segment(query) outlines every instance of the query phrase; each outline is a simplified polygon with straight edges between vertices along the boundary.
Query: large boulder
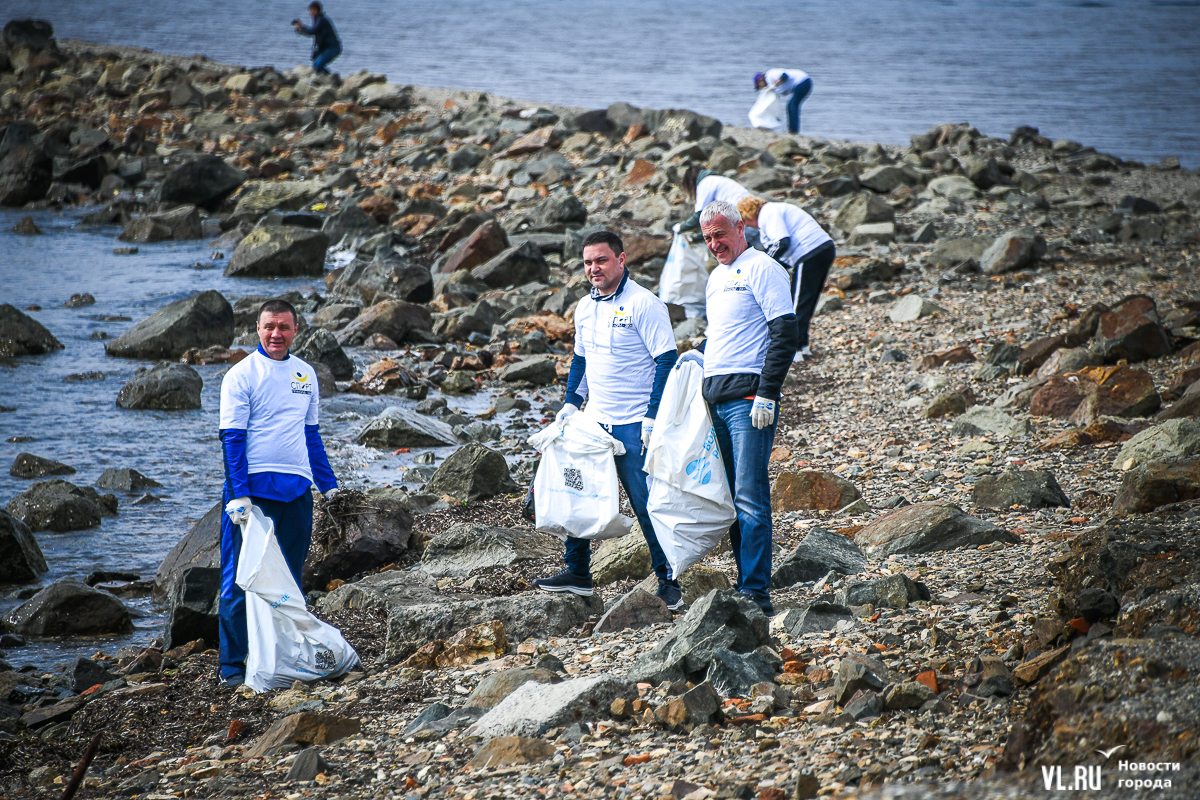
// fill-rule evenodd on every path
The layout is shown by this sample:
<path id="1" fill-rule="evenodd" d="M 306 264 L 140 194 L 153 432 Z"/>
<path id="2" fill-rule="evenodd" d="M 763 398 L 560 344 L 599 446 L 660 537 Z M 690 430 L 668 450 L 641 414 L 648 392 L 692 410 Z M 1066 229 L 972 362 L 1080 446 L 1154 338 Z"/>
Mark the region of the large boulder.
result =
<path id="1" fill-rule="evenodd" d="M 879 559 L 895 554 L 908 554 L 934 552 L 981 545 L 995 542 L 1018 543 L 1018 538 L 991 523 L 966 514 L 955 505 L 948 503 L 920 503 L 890 511 L 863 526 L 854 536 L 855 541 L 869 558 Z"/>
<path id="2" fill-rule="evenodd" d="M 274 210 L 297 211 L 303 208 L 322 188 L 318 180 L 307 181 L 252 181 L 243 186 L 234 211 L 235 216 L 245 216 L 253 218 Z"/>
<path id="3" fill-rule="evenodd" d="M 386 336 L 399 344 L 410 338 L 410 333 L 416 331 L 430 332 L 433 327 L 433 319 L 427 307 L 399 300 L 386 300 L 366 308 L 351 322 L 337 334 L 338 342 L 343 346 L 357 346 L 362 344 L 371 336 L 376 333 Z"/>
<path id="4" fill-rule="evenodd" d="M 541 202 L 535 211 L 535 225 L 545 228 L 551 228 L 555 226 L 568 224 L 581 225 L 587 222 L 588 212 L 586 207 L 570 190 L 562 189 L 552 193 Z"/>
<path id="5" fill-rule="evenodd" d="M 426 267 L 406 261 L 378 259 L 369 262 L 355 261 L 342 270 L 330 290 L 331 294 L 353 299 L 360 299 L 364 304 L 369 305 L 387 300 L 403 300 L 413 303 L 426 303 L 433 299 L 433 287 L 432 276 Z"/>
<path id="6" fill-rule="evenodd" d="M 472 277 L 490 287 L 501 288 L 520 285 L 531 282 L 547 282 L 549 278 L 549 267 L 539 247 L 528 239 L 520 244 L 509 248 L 471 271 Z"/>
<path id="7" fill-rule="evenodd" d="M 1155 301 L 1146 295 L 1134 295 L 1124 299 L 1109 311 L 1101 315 L 1095 335 L 1094 348 L 1109 364 L 1122 359 L 1132 363 L 1167 355 L 1173 351 L 1170 335 L 1160 321 Z"/>
<path id="8" fill-rule="evenodd" d="M 656 624 L 668 623 L 672 621 L 672 615 L 663 599 L 636 586 L 633 590 L 617 598 L 593 628 L 593 634 L 602 634 L 632 628 L 641 628 Z"/>
<path id="9" fill-rule="evenodd" d="M 481 300 L 473 304 L 453 309 L 437 315 L 434 322 L 434 332 L 449 339 L 456 340 L 465 340 L 473 333 L 479 333 L 486 336 L 490 336 L 493 326 L 501 322 L 501 315 L 487 300 Z"/>
<path id="10" fill-rule="evenodd" d="M 191 240 L 203 238 L 199 213 L 195 206 L 185 205 L 163 213 L 143 215 L 130 221 L 118 237 L 120 241 L 135 243 L 149 243 L 167 240 Z"/>
<path id="11" fill-rule="evenodd" d="M 240 241 L 233 253 L 224 272 L 226 277 L 245 277 L 260 278 L 306 276 L 320 277 L 324 272 L 325 255 L 330 242 L 328 236 L 323 232 L 290 225 L 265 225 L 252 231 Z"/>
<path id="12" fill-rule="evenodd" d="M 906 608 L 910 602 L 930 599 L 929 593 L 903 573 L 863 582 L 852 582 L 835 594 L 835 603 L 847 607 L 871 604 L 875 607 Z"/>
<path id="13" fill-rule="evenodd" d="M 112 491 L 133 492 L 142 492 L 150 489 L 162 487 L 162 484 L 150 478 L 131 468 L 107 468 L 94 485 L 98 488 Z"/>
<path id="14" fill-rule="evenodd" d="M 529 356 L 514 362 L 501 369 L 497 376 L 501 380 L 508 383 L 525 383 L 540 386 L 553 382 L 557 377 L 557 370 L 558 360 L 556 356 L 546 354 Z"/>
<path id="15" fill-rule="evenodd" d="M 866 568 L 866 559 L 859 547 L 848 537 L 820 528 L 812 528 L 796 547 L 779 560 L 772 574 L 772 587 L 784 588 L 800 582 L 818 581 L 832 570 L 847 575 L 856 574 Z"/>
<path id="16" fill-rule="evenodd" d="M 532 682 L 539 684 L 552 684 L 560 682 L 559 674 L 546 669 L 522 667 L 498 671 L 484 677 L 466 699 L 464 706 L 468 708 L 492 709 L 520 686 Z"/>
<path id="17" fill-rule="evenodd" d="M 721 647 L 737 653 L 746 653 L 770 643 L 767 618 L 755 603 L 733 590 L 716 590 L 696 601 L 665 638 L 651 650 L 638 658 L 630 672 L 630 679 L 640 682 L 646 681 L 656 685 L 664 681 L 689 680 L 700 683 L 708 669 L 715 651 Z"/>
<path id="18" fill-rule="evenodd" d="M 116 357 L 152 359 L 178 359 L 190 348 L 205 348 L 216 345 L 227 349 L 234 339 L 234 314 L 231 304 L 216 290 L 206 290 L 190 297 L 173 302 L 139 322 L 119 337 L 105 344 L 105 350 L 108 355 Z"/>
<path id="19" fill-rule="evenodd" d="M 361 106 L 373 106 L 384 109 L 397 110 L 407 108 L 409 104 L 409 98 L 403 86 L 385 82 L 376 82 L 365 86 L 358 92 L 358 101 Z"/>
<path id="20" fill-rule="evenodd" d="M 31 143 L 25 143 L 13 147 L 0 157 L 0 206 L 19 206 L 43 199 L 49 190 L 53 177 L 53 160 L 41 147 Z"/>
<path id="21" fill-rule="evenodd" d="M 160 189 L 160 199 L 166 205 L 185 204 L 197 206 L 213 212 L 227 197 L 247 180 L 247 174 L 214 155 L 202 155 L 173 169 L 164 180 Z"/>
<path id="22" fill-rule="evenodd" d="M 94 589 L 74 580 L 61 580 L 45 588 L 28 601 L 15 609 L 4 619 L 5 626 L 14 632 L 25 635 L 46 636 L 96 635 L 130 632 L 133 628 L 131 612 L 121 601 L 109 593 Z"/>
<path id="23" fill-rule="evenodd" d="M 590 565 L 593 581 L 596 586 L 603 586 L 627 579 L 642 580 L 651 573 L 652 565 L 649 547 L 638 523 L 627 535 L 601 541 L 592 553 Z"/>
<path id="24" fill-rule="evenodd" d="M 467 730 L 467 734 L 485 739 L 510 736 L 539 737 L 552 727 L 562 727 L 608 716 L 612 703 L 619 698 L 634 699 L 638 694 L 636 686 L 626 679 L 608 674 L 570 679 L 557 684 L 526 683 L 516 689 Z"/>
<path id="25" fill-rule="evenodd" d="M 465 577 L 476 569 L 511 566 L 519 562 L 550 558 L 561 554 L 561 543 L 555 536 L 529 529 L 508 529 L 468 523 L 459 523 L 432 538 L 427 544 L 421 562 L 421 569 L 435 577 Z"/>
<path id="26" fill-rule="evenodd" d="M 1069 419 L 1075 425 L 1086 426 L 1105 416 L 1132 418 L 1149 416 L 1161 407 L 1161 399 L 1154 385 L 1152 376 L 1145 370 L 1125 365 L 1112 367 L 1097 367 L 1085 368 L 1079 372 L 1081 395 L 1081 401 Z"/>
<path id="27" fill-rule="evenodd" d="M 292 346 L 292 354 L 312 365 L 323 364 L 328 367 L 335 378 L 339 380 L 348 380 L 354 377 L 354 363 L 345 353 L 334 334 L 323 328 L 311 326 L 297 334 Z"/>
<path id="28" fill-rule="evenodd" d="M 185 364 L 163 361 L 151 368 L 142 368 L 121 388 L 116 400 L 117 407 L 129 410 L 188 410 L 201 408 L 202 378 L 196 370 Z"/>
<path id="29" fill-rule="evenodd" d="M 978 269 L 980 258 L 990 245 L 991 241 L 983 236 L 966 239 L 954 239 L 941 242 L 931 250 L 927 262 L 935 266 L 946 269 L 951 269 L 962 272 L 972 272 Z"/>
<path id="30" fill-rule="evenodd" d="M 397 570 L 370 575 L 358 581 L 341 586 L 322 599 L 321 610 L 331 612 L 352 608 L 378 611 L 387 614 L 387 639 L 385 657 L 390 661 L 402 660 L 433 639 L 448 640 L 457 633 L 472 626 L 498 621 L 503 624 L 506 637 L 513 641 L 522 641 L 529 637 L 559 636 L 603 612 L 603 602 L 598 595 L 586 598 L 567 593 L 530 592 L 506 597 L 493 597 L 440 593 L 435 579 L 421 571 L 403 571 Z"/>
<path id="31" fill-rule="evenodd" d="M 847 233 L 851 232 L 860 225 L 895 221 L 895 215 L 892 207 L 874 194 L 864 193 L 853 198 L 842 205 L 834 219 L 834 226 Z"/>
<path id="32" fill-rule="evenodd" d="M 1047 246 L 1043 237 L 1030 231 L 1020 230 L 1007 233 L 997 238 L 980 256 L 980 268 L 985 274 L 996 275 L 1019 270 L 1028 267 L 1046 254 Z"/>
<path id="33" fill-rule="evenodd" d="M 721 569 L 705 564 L 699 563 L 693 565 L 683 572 L 677 579 L 681 589 L 683 602 L 689 606 L 715 590 L 724 590 L 733 587 L 728 577 Z M 659 585 L 659 577 L 652 573 L 635 587 L 650 593 L 656 593 Z"/>
<path id="34" fill-rule="evenodd" d="M 1006 438 L 1014 438 L 1026 435 L 1030 430 L 1029 421 L 1012 418 L 994 407 L 976 405 L 957 418 L 951 430 L 953 436 L 969 437 L 990 435 Z"/>
<path id="35" fill-rule="evenodd" d="M 323 590 L 334 580 L 350 580 L 362 574 L 401 560 L 409 548 L 412 536 L 412 517 L 402 501 L 385 496 L 364 494 L 354 490 L 342 489 L 332 498 L 322 498 L 315 502 L 312 541 L 303 570 L 303 589 Z"/>
<path id="36" fill-rule="evenodd" d="M 836 629 L 839 623 L 853 624 L 855 619 L 851 609 L 841 604 L 817 601 L 801 609 L 789 609 L 778 615 L 784 628 L 795 638 L 811 633 L 818 633 Z"/>
<path id="37" fill-rule="evenodd" d="M 1059 507 L 1069 508 L 1071 504 L 1052 473 L 1046 470 L 1009 470 L 997 475 L 986 475 L 979 478 L 972 489 L 972 499 L 977 507 L 1004 510 L 1014 506 L 1033 509 Z"/>
<path id="38" fill-rule="evenodd" d="M 163 602 L 172 596 L 184 571 L 191 567 L 220 567 L 221 522 L 224 512 L 224 500 L 219 501 L 198 521 L 190 528 L 189 532 L 174 545 L 161 563 L 156 573 L 152 595 L 156 601 Z"/>
<path id="39" fill-rule="evenodd" d="M 488 219 L 476 228 L 470 235 L 447 254 L 440 271 L 446 275 L 459 270 L 469 270 L 486 263 L 509 248 L 509 240 L 503 227 L 495 219 Z"/>
<path id="40" fill-rule="evenodd" d="M 1157 461 L 1196 455 L 1200 455 L 1200 420 L 1186 419 L 1172 419 L 1139 432 L 1123 444 L 1114 462 L 1114 467 L 1121 470 L 1128 470 L 1140 464 Z"/>
<path id="41" fill-rule="evenodd" d="M 10 468 L 9 475 L 15 477 L 27 479 L 32 479 L 63 475 L 75 474 L 76 469 L 66 464 L 27 453 L 19 453 Z"/>
<path id="42" fill-rule="evenodd" d="M 462 502 L 467 502 L 497 495 L 518 492 L 519 488 L 512 479 L 506 461 L 502 455 L 480 444 L 468 444 L 455 452 L 440 465 L 425 487 L 426 494 L 449 495 Z"/>
<path id="43" fill-rule="evenodd" d="M 814 510 L 837 511 L 859 499 L 861 495 L 853 483 L 831 472 L 813 471 L 790 472 L 786 471 L 780 473 L 771 489 L 771 506 L 773 512 L 784 512 L 804 510 Z"/>
<path id="44" fill-rule="evenodd" d="M 366 424 L 356 437 L 355 442 L 363 445 L 382 448 L 415 447 L 438 447 L 456 444 L 457 438 L 449 425 L 399 406 L 393 406 L 386 409 Z"/>
<path id="45" fill-rule="evenodd" d="M 41 324 L 10 304 L 0 304 L 0 357 L 6 357 L 28 355 L 38 355 L 65 348 L 62 344 Z"/>
<path id="46" fill-rule="evenodd" d="M 102 517 L 115 516 L 118 502 L 114 495 L 102 495 L 91 487 L 80 487 L 58 478 L 33 484 L 30 488 L 13 498 L 6 507 L 8 512 L 28 526 L 32 531 L 49 530 L 59 532 L 79 530 L 99 526 Z"/>
<path id="47" fill-rule="evenodd" d="M 1113 504 L 1114 512 L 1125 514 L 1150 512 L 1161 506 L 1200 498 L 1200 457 L 1193 456 L 1165 461 L 1153 461 L 1136 466 L 1124 474 L 1121 486 Z"/>
<path id="48" fill-rule="evenodd" d="M 48 570 L 44 556 L 29 527 L 20 519 L 5 511 L 0 510 L 0 584 L 17 584 L 35 581 Z"/>
<path id="49" fill-rule="evenodd" d="M 168 618 L 164 634 L 166 650 L 202 638 L 208 647 L 215 647 L 219 641 L 219 597 L 222 581 L 221 569 L 213 567 L 187 567 L 181 574 L 169 599 Z"/>

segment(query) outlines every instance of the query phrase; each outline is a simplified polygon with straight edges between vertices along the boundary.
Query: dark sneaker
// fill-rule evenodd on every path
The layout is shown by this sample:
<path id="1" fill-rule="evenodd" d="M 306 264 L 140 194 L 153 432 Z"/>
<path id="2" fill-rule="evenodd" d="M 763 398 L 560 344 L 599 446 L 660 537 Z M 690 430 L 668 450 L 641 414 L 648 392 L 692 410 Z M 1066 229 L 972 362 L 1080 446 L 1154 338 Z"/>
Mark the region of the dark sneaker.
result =
<path id="1" fill-rule="evenodd" d="M 238 673 L 222 679 L 220 684 L 224 687 L 235 688 L 245 683 L 245 675 Z"/>
<path id="2" fill-rule="evenodd" d="M 590 597 L 593 593 L 593 582 L 590 575 L 581 576 L 564 569 L 563 571 L 551 577 L 536 579 L 532 582 L 533 587 L 550 592 L 568 592 L 579 596 Z"/>
<path id="3" fill-rule="evenodd" d="M 775 611 L 769 598 L 760 598 L 748 593 L 743 593 L 743 597 L 755 603 L 762 611 L 767 618 L 771 618 L 775 616 Z"/>
<path id="4" fill-rule="evenodd" d="M 681 590 L 677 582 L 660 581 L 656 596 L 664 601 L 668 609 L 673 611 L 681 609 L 685 606 Z"/>

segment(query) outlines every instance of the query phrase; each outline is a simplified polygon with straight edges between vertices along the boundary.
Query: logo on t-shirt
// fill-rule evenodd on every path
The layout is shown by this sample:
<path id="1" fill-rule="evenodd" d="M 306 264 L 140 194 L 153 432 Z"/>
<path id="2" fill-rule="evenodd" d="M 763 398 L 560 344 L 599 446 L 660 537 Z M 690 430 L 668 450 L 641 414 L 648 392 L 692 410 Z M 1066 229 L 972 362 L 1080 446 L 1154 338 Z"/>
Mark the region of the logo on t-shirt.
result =
<path id="1" fill-rule="evenodd" d="M 612 319 L 610 324 L 612 328 L 622 328 L 629 329 L 634 327 L 631 309 L 624 305 L 620 305 L 614 310 Z"/>
<path id="2" fill-rule="evenodd" d="M 313 390 L 313 385 L 308 374 L 303 372 L 296 371 L 291 373 L 292 380 L 290 385 L 293 393 L 298 393 L 311 395 Z"/>
<path id="3" fill-rule="evenodd" d="M 734 269 L 732 273 L 726 280 L 723 291 L 728 292 L 745 292 L 750 291 L 748 284 L 748 278 L 744 269 L 739 267 Z"/>

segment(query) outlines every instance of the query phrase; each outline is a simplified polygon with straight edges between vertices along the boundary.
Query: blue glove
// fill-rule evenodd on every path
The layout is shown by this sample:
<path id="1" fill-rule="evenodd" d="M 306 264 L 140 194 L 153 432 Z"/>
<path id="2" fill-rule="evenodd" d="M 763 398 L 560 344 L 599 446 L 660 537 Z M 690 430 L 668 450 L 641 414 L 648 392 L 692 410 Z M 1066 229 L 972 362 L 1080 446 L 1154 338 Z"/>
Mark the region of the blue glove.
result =
<path id="1" fill-rule="evenodd" d="M 756 429 L 762 429 L 769 426 L 774 420 L 776 412 L 776 402 L 756 395 L 754 399 L 752 408 L 750 412 L 750 416 L 752 424 Z"/>

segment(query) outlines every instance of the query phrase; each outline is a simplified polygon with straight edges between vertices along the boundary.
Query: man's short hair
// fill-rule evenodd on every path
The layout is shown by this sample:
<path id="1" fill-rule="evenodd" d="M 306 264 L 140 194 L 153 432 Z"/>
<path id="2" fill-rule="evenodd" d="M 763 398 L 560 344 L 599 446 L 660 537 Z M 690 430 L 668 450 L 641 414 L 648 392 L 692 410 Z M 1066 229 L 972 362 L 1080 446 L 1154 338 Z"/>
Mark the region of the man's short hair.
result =
<path id="1" fill-rule="evenodd" d="M 311 9 L 315 8 L 319 13 L 323 13 L 323 8 L 321 3 L 315 0 L 309 4 L 308 8 Z"/>
<path id="2" fill-rule="evenodd" d="M 255 322 L 259 321 L 264 313 L 271 313 L 276 314 L 291 313 L 293 320 L 293 324 L 298 324 L 298 315 L 294 306 L 285 300 L 276 298 L 266 301 L 261 305 Z"/>
<path id="3" fill-rule="evenodd" d="M 623 243 L 620 237 L 616 234 L 607 230 L 599 230 L 588 234 L 583 240 L 582 245 L 583 249 L 589 246 L 603 244 L 609 246 L 615 256 L 619 256 L 623 252 Z"/>
<path id="4" fill-rule="evenodd" d="M 736 207 L 727 201 L 715 200 L 707 205 L 702 211 L 699 222 L 701 226 L 709 225 L 719 217 L 723 217 L 734 227 L 743 220 Z"/>

